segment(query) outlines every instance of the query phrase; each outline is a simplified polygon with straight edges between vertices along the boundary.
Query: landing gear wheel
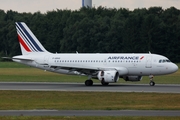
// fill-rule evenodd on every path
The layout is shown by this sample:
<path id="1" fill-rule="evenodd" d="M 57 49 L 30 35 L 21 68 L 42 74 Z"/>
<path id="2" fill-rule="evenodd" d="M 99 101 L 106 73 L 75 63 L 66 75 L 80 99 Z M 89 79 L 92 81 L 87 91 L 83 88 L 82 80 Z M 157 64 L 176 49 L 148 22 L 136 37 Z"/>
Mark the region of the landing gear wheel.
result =
<path id="1" fill-rule="evenodd" d="M 153 75 L 149 75 L 150 83 L 149 82 L 150 86 L 154 86 L 155 84 L 155 82 L 153 80 L 154 76 Z"/>
<path id="2" fill-rule="evenodd" d="M 93 85 L 93 81 L 91 80 L 86 80 L 85 83 L 86 86 L 92 86 Z"/>
<path id="3" fill-rule="evenodd" d="M 108 86 L 110 84 L 108 83 L 103 80 L 102 79 L 101 84 L 104 86 Z"/>
<path id="4" fill-rule="evenodd" d="M 154 81 L 150 81 L 149 85 L 150 83 L 150 86 L 154 86 L 155 84 L 155 82 Z"/>

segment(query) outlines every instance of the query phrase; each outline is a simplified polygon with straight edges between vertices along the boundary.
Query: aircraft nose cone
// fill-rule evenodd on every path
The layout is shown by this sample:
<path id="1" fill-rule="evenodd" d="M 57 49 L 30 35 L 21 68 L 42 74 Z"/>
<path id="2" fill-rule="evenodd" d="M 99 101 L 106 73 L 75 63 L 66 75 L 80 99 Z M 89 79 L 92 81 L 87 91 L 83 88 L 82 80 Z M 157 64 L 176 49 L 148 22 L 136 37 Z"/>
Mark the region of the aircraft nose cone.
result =
<path id="1" fill-rule="evenodd" d="M 172 64 L 171 66 L 171 70 L 173 73 L 177 71 L 178 71 L 179 68 L 178 67 L 176 64 Z"/>

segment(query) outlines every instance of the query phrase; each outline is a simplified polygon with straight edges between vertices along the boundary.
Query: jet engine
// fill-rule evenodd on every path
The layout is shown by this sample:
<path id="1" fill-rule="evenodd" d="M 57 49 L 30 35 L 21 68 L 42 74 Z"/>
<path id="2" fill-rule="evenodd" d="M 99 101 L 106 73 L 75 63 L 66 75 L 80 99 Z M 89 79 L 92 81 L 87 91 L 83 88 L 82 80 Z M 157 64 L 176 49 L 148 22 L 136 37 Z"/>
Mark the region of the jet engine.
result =
<path id="1" fill-rule="evenodd" d="M 142 80 L 142 76 L 123 76 L 123 79 L 126 81 L 130 81 L 134 82 Z"/>
<path id="2" fill-rule="evenodd" d="M 107 83 L 113 83 L 118 81 L 119 79 L 119 73 L 116 71 L 99 71 L 98 76 L 97 76 L 99 80 Z"/>

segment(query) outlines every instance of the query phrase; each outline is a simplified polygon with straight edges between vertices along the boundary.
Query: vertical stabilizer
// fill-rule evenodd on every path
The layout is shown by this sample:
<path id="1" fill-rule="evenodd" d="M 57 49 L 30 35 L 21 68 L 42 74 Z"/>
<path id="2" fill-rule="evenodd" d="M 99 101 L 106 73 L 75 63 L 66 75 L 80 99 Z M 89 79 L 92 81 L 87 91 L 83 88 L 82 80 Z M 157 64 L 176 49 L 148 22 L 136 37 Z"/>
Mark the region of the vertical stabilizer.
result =
<path id="1" fill-rule="evenodd" d="M 18 37 L 19 42 L 21 49 L 22 54 L 25 55 L 32 53 L 43 53 L 48 51 L 46 50 L 35 36 L 24 22 L 16 22 L 16 26 Z"/>

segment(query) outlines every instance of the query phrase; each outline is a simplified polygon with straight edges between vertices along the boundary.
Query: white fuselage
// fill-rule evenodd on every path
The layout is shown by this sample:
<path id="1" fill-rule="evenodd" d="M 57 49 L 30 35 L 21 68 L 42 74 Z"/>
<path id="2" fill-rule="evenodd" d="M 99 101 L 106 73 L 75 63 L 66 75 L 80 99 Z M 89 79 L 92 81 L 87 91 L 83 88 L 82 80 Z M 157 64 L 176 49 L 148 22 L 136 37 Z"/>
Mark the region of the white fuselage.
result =
<path id="1" fill-rule="evenodd" d="M 61 73 L 66 74 L 81 74 L 78 70 L 77 72 L 76 67 L 79 71 L 80 68 L 84 69 L 93 70 L 116 70 L 118 71 L 120 76 L 128 75 L 129 76 L 140 76 L 159 75 L 163 75 L 172 73 L 176 71 L 177 71 L 178 67 L 173 63 L 169 61 L 166 57 L 160 55 L 152 54 L 54 54 L 48 53 L 45 54 L 41 53 L 43 54 L 24 55 L 23 57 L 26 58 L 32 59 L 34 61 L 29 61 L 19 60 L 13 59 L 14 61 L 28 65 L 53 72 Z M 18 57 L 22 57 L 22 56 L 15 56 L 14 58 Z"/>

